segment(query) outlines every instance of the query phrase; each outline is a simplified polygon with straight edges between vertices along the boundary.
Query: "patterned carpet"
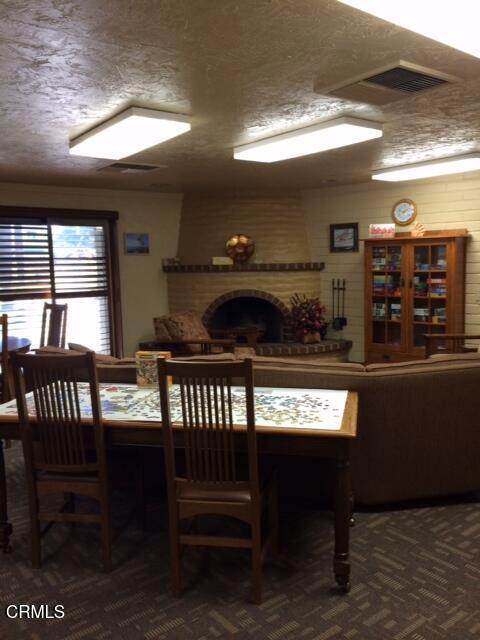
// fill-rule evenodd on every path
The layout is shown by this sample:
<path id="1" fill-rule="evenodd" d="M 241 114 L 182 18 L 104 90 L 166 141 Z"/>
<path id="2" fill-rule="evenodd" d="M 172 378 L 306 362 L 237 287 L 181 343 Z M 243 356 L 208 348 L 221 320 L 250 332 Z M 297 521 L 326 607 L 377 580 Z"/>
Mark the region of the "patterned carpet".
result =
<path id="1" fill-rule="evenodd" d="M 181 599 L 173 599 L 168 592 L 168 557 L 164 510 L 155 511 L 148 534 L 129 526 L 114 543 L 115 571 L 107 575 L 98 570 L 99 546 L 95 528 L 56 526 L 43 541 L 44 565 L 40 571 L 29 567 L 25 496 L 19 447 L 6 451 L 9 482 L 11 519 L 15 529 L 13 554 L 0 556 L 0 639 L 5 640 L 136 640 L 206 640 L 230 638 L 264 640 L 444 640 L 480 640 L 480 503 L 469 501 L 396 510 L 359 513 L 351 535 L 352 591 L 345 597 L 332 590 L 331 558 L 332 552 L 332 522 L 328 512 L 317 512 L 307 506 L 282 505 L 282 524 L 286 545 L 283 557 L 267 562 L 264 573 L 264 603 L 258 607 L 247 602 L 250 571 L 246 552 L 225 550 L 214 551 L 190 550 L 184 554 L 183 566 L 188 588 Z M 63 620 L 8 620 L 4 614 L 7 604 L 63 604 L 66 613 Z M 116 502 L 115 511 L 123 510 L 124 502 Z"/>

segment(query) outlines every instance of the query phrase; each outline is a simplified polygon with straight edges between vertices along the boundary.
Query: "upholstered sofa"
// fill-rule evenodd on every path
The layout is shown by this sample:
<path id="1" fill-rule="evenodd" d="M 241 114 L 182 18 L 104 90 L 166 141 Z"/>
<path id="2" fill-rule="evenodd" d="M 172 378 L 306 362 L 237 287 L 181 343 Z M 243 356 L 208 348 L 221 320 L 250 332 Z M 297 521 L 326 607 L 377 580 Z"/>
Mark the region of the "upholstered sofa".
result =
<path id="1" fill-rule="evenodd" d="M 261 386 L 349 389 L 359 391 L 359 414 L 358 435 L 353 446 L 353 475 L 356 500 L 361 504 L 370 505 L 480 491 L 480 354 L 472 354 L 435 356 L 426 360 L 395 364 L 378 364 L 366 366 L 350 363 L 308 364 L 300 361 L 258 357 L 254 358 L 255 384 Z M 135 370 L 131 364 L 98 364 L 100 380 L 112 382 L 135 382 Z M 302 485 L 302 473 L 308 473 L 309 464 L 307 460 L 291 467 L 291 483 Z M 318 477 L 319 463 L 311 460 L 313 477 Z M 203 358 L 234 358 L 233 353 Z M 312 482 L 303 485 L 311 487 Z"/>

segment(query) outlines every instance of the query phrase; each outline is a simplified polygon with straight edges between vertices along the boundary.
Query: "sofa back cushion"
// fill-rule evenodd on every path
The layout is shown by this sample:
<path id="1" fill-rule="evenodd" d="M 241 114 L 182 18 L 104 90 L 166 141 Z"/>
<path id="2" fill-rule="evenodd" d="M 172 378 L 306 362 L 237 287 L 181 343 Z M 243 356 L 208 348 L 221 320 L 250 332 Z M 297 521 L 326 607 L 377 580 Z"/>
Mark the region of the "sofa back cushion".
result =
<path id="1" fill-rule="evenodd" d="M 352 368 L 340 364 L 308 365 L 285 363 L 277 367 L 272 363 L 255 361 L 255 385 L 260 386 L 348 389 L 359 392 L 358 434 L 353 443 L 353 480 L 356 499 L 363 504 L 377 504 L 466 492 L 480 488 L 480 468 L 478 464 L 478 452 L 480 448 L 480 430 L 477 426 L 480 409 L 480 358 L 463 358 L 459 360 L 448 358 L 435 362 L 427 360 L 387 365 L 372 365 L 362 372 L 360 364 Z"/>
<path id="2" fill-rule="evenodd" d="M 312 362 L 305 360 L 294 358 L 285 358 L 262 356 L 253 355 L 252 357 L 255 368 L 300 368 L 313 371 L 324 371 L 333 373 L 337 371 L 364 372 L 366 367 L 363 364 L 350 362 L 327 362 L 323 363 L 318 361 Z"/>

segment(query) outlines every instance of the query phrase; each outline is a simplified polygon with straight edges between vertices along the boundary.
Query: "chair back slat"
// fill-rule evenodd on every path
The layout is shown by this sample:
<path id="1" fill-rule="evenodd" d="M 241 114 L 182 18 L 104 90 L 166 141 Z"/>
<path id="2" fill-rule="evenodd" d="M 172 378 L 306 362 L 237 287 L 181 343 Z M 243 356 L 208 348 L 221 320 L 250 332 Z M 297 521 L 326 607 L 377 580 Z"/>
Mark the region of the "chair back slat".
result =
<path id="1" fill-rule="evenodd" d="M 10 390 L 9 369 L 8 340 L 8 315 L 3 313 L 0 317 L 0 325 L 2 338 L 1 343 L 0 368 L 1 368 L 0 401 L 5 402 L 9 400 L 11 396 Z"/>
<path id="2" fill-rule="evenodd" d="M 42 444 L 45 463 L 55 465 L 68 465 L 75 464 L 80 465 L 86 463 L 85 442 L 81 435 L 82 431 L 81 418 L 76 375 L 74 370 L 52 370 L 51 376 L 47 376 L 45 371 L 32 371 L 32 385 L 37 419 L 39 439 Z"/>
<path id="3" fill-rule="evenodd" d="M 186 479 L 193 481 L 222 482 L 236 482 L 235 454 L 235 446 L 233 426 L 232 398 L 231 394 L 232 378 L 211 378 L 186 376 L 180 376 L 178 380 L 180 387 L 186 468 Z"/>
<path id="4" fill-rule="evenodd" d="M 169 389 L 167 376 L 174 376 L 180 388 L 180 402 L 182 418 L 182 445 L 185 455 L 185 480 L 194 483 L 234 483 L 239 481 L 236 463 L 235 436 L 233 409 L 232 386 L 240 381 L 240 386 L 245 385 L 249 468 L 250 481 L 258 482 L 256 447 L 252 363 L 249 359 L 242 362 L 218 363 L 202 363 L 167 361 L 159 357 L 158 366 L 161 404 L 167 465 L 167 476 L 171 465 L 172 478 L 177 478 L 174 450 L 174 441 L 169 403 Z"/>
<path id="5" fill-rule="evenodd" d="M 64 348 L 66 339 L 66 330 L 67 314 L 68 304 L 45 303 L 42 316 L 42 321 L 40 343 L 40 347 L 47 346 L 54 346 Z"/>
<path id="6" fill-rule="evenodd" d="M 98 384 L 94 353 L 89 352 L 78 356 L 14 354 L 12 360 L 18 409 L 23 439 L 34 469 L 52 470 L 59 472 L 77 472 L 98 470 L 103 464 L 105 455 L 103 432 Z M 85 400 L 90 399 L 91 416 L 86 423 L 81 407 L 79 388 L 79 374 L 84 375 L 86 369 L 89 382 L 89 393 L 85 394 Z M 26 397 L 26 388 L 32 391 L 35 416 L 29 415 Z"/>

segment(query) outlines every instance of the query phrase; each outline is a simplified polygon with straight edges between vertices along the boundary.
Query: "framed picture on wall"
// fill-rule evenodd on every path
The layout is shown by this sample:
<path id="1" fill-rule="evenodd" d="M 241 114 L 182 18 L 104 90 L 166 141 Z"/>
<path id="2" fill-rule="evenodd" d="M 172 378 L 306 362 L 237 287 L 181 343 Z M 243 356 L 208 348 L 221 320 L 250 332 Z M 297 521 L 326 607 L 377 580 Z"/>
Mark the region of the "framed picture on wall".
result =
<path id="1" fill-rule="evenodd" d="M 124 233 L 124 246 L 125 254 L 132 255 L 149 255 L 149 234 L 145 233 Z"/>
<path id="2" fill-rule="evenodd" d="M 330 224 L 330 252 L 358 252 L 358 223 L 339 223 L 339 224 Z"/>

